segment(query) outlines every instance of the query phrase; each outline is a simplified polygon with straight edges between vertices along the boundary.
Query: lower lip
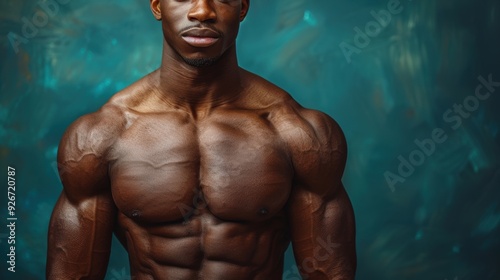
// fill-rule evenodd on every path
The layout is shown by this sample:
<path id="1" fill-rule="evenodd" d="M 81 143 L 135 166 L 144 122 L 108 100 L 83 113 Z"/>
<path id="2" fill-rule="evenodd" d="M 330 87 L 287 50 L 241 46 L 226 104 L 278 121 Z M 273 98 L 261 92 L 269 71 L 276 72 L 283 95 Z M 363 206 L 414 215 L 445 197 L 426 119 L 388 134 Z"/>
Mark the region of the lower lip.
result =
<path id="1" fill-rule="evenodd" d="M 206 37 L 199 37 L 183 36 L 182 38 L 190 45 L 194 47 L 208 47 L 214 44 L 218 41 L 218 38 Z"/>

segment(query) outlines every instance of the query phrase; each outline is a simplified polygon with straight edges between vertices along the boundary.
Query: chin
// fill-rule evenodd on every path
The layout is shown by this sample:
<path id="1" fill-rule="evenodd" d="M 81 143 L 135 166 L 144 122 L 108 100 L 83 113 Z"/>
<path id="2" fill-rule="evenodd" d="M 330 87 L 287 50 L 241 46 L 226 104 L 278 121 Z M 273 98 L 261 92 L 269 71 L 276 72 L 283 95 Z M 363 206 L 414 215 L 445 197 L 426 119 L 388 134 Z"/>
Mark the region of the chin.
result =
<path id="1" fill-rule="evenodd" d="M 214 64 L 218 61 L 220 57 L 211 57 L 195 58 L 191 58 L 183 57 L 184 62 L 191 66 L 201 68 L 199 67 L 204 67 L 213 65 Z"/>

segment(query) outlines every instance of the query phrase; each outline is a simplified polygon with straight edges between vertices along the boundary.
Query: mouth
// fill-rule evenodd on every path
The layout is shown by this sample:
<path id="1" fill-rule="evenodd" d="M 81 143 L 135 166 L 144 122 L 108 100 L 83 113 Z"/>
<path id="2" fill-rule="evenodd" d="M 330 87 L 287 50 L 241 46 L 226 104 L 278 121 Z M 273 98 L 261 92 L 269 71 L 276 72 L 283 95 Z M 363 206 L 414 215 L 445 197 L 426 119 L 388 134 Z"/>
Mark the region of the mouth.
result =
<path id="1" fill-rule="evenodd" d="M 208 47 L 214 44 L 218 41 L 220 37 L 219 33 L 213 30 L 206 28 L 191 28 L 182 33 L 181 32 L 181 36 L 185 42 L 194 47 Z"/>

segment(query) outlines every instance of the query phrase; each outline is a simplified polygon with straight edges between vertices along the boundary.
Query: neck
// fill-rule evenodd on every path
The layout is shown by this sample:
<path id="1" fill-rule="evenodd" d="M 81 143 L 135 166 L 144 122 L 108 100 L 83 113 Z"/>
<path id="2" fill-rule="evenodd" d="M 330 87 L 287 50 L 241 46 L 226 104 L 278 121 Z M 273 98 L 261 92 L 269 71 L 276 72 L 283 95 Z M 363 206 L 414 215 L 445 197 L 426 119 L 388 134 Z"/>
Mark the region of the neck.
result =
<path id="1" fill-rule="evenodd" d="M 163 50 L 162 64 L 159 70 L 159 80 L 157 93 L 162 100 L 176 108 L 185 109 L 194 116 L 207 114 L 212 109 L 217 106 L 227 103 L 236 98 L 241 91 L 241 84 L 240 69 L 237 62 L 235 46 L 230 47 L 215 63 L 209 66 L 198 67 L 190 66 L 176 53 L 165 43 Z"/>

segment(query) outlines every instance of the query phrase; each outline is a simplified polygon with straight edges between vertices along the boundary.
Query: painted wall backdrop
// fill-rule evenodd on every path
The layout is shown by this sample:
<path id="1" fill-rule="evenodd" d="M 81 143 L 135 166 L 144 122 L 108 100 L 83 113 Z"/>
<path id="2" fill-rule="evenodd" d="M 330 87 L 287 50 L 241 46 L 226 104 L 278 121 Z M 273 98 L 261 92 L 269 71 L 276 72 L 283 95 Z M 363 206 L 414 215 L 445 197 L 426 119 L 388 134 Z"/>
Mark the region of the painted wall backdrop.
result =
<path id="1" fill-rule="evenodd" d="M 344 181 L 356 212 L 359 268 L 357 280 L 414 279 L 500 279 L 500 157 L 500 2 L 495 0 L 351 0 L 252 0 L 250 14 L 243 24 L 238 42 L 239 61 L 243 67 L 268 79 L 290 92 L 304 106 L 324 111 L 336 119 L 343 128 L 349 143 L 349 155 Z M 160 24 L 152 18 L 147 0 L 38 0 L 1 0 L 0 5 L 0 147 L 2 185 L 0 207 L 0 279 L 44 279 L 47 231 L 50 214 L 62 187 L 56 172 L 56 154 L 59 140 L 68 125 L 81 115 L 96 110 L 113 94 L 159 66 L 162 40 Z M 130 279 L 126 253 L 115 241 L 106 279 Z M 15 168 L 15 213 L 9 217 L 8 207 L 8 166 Z M 13 239 L 8 217 L 15 218 L 15 273 L 8 271 L 10 250 L 8 242 Z M 288 251 L 283 279 L 300 279 L 290 251 Z"/>

